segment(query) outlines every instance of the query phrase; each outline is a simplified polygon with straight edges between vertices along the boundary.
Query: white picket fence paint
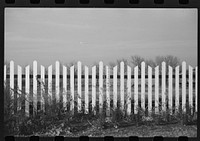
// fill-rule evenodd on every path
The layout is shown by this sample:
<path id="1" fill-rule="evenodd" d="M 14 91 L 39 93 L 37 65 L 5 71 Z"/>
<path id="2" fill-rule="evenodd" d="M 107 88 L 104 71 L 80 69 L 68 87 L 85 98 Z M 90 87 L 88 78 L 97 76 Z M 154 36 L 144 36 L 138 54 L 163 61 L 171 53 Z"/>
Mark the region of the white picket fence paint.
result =
<path id="1" fill-rule="evenodd" d="M 76 66 L 68 67 L 61 65 L 57 60 L 55 64 L 55 74 L 53 74 L 53 67 L 52 65 L 47 68 L 47 72 L 45 72 L 45 67 L 43 66 L 38 67 L 37 61 L 34 61 L 32 67 L 33 73 L 30 72 L 31 69 L 29 65 L 25 67 L 24 72 L 21 66 L 17 65 L 17 74 L 15 71 L 14 61 L 10 61 L 9 66 L 4 65 L 4 82 L 9 84 L 11 99 L 14 100 L 15 91 L 13 91 L 15 87 L 15 83 L 17 80 L 17 99 L 22 95 L 23 91 L 25 92 L 25 115 L 30 117 L 30 107 L 29 109 L 30 102 L 33 102 L 33 107 L 34 111 L 41 110 L 45 111 L 45 100 L 51 105 L 54 98 L 57 103 L 61 100 L 63 106 L 74 114 L 75 102 L 77 103 L 77 111 L 81 112 L 83 109 L 86 114 L 90 112 L 89 104 L 91 101 L 91 109 L 96 115 L 96 112 L 102 113 L 104 104 L 105 101 L 106 105 L 106 115 L 110 117 L 111 109 L 116 109 L 118 101 L 121 110 L 129 115 L 133 113 L 138 114 L 138 107 L 140 107 L 144 110 L 148 110 L 149 114 L 153 112 L 157 113 L 167 110 L 167 103 L 171 114 L 173 114 L 173 108 L 175 108 L 175 113 L 177 113 L 181 102 L 183 112 L 186 112 L 186 103 L 188 102 L 189 106 L 195 109 L 190 112 L 197 112 L 197 107 L 198 85 L 197 81 L 198 77 L 198 67 L 194 68 L 190 66 L 187 69 L 186 62 L 182 62 L 182 66 L 181 73 L 179 70 L 180 66 L 173 68 L 170 66 L 166 67 L 166 63 L 162 61 L 162 65 L 154 68 L 148 66 L 146 71 L 145 68 L 145 62 L 141 62 L 141 70 L 139 73 L 139 67 L 137 66 L 133 68 L 124 65 L 124 61 L 120 63 L 120 72 L 118 75 L 117 66 L 111 68 L 107 66 L 104 67 L 103 62 L 99 62 L 99 70 L 94 65 L 91 69 L 91 75 L 87 66 L 82 67 L 82 63 L 79 61 Z M 22 110 L 22 102 L 17 100 L 17 110 Z M 41 104 L 40 110 L 36 108 L 39 100 Z M 181 101 L 179 101 L 179 96 L 183 97 Z M 159 67 L 161 70 L 161 75 L 159 75 Z M 47 101 L 44 96 L 48 94 Z M 69 102 L 69 109 L 66 108 Z M 189 74 L 185 74 L 188 69 Z M 99 71 L 97 75 L 95 71 Z M 188 96 L 188 100 L 186 100 L 186 96 Z M 124 71 L 127 67 L 127 72 Z M 97 111 L 97 106 L 100 109 Z M 81 105 L 83 101 L 84 106 Z M 9 74 L 7 72 L 9 68 Z M 32 89 L 32 95 L 30 94 Z M 159 105 L 161 109 L 161 111 L 159 109 Z M 33 112 L 34 115 L 37 112 Z M 155 104 L 151 103 L 154 101 Z M 75 72 L 76 67 L 77 71 Z M 25 75 L 25 77 L 21 76 Z M 25 83 L 21 82 L 25 81 Z M 131 103 L 133 103 L 133 107 Z"/>

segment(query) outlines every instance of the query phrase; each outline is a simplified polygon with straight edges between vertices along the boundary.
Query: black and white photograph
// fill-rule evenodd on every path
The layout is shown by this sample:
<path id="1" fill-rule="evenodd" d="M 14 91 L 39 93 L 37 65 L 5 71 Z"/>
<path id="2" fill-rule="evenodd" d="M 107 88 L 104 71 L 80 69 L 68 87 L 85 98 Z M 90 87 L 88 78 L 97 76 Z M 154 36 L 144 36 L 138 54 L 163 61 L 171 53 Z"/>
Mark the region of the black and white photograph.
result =
<path id="1" fill-rule="evenodd" d="M 85 136 L 92 137 L 103 137 L 107 136 L 120 137 L 138 136 L 139 137 L 152 137 L 156 136 L 171 137 L 187 136 L 188 137 L 197 137 L 198 88 L 198 55 L 197 51 L 198 45 L 198 10 L 195 8 L 32 8 L 18 8 L 11 7 L 5 8 L 4 23 L 4 79 L 4 123 L 4 136 L 27 137 L 31 136 L 50 137 L 54 136 L 75 137 Z"/>

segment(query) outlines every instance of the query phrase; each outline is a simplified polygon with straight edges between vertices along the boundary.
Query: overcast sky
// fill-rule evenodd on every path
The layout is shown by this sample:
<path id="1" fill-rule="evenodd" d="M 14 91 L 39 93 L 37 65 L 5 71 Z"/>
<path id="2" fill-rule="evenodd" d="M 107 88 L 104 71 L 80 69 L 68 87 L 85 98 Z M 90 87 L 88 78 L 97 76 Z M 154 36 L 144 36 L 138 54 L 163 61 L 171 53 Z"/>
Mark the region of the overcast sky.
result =
<path id="1" fill-rule="evenodd" d="M 80 8 L 65 8 L 61 9 L 51 8 L 6 8 L 5 13 L 5 59 L 8 61 L 13 60 L 18 65 L 22 65 L 32 64 L 32 60 L 37 60 L 39 64 L 46 66 L 53 64 L 58 60 L 65 64 L 66 63 L 80 61 L 84 64 L 90 66 L 95 62 L 103 61 L 106 65 L 110 62 L 114 62 L 118 59 L 124 58 L 129 59 L 133 55 L 139 55 L 145 58 L 155 58 L 155 56 L 174 55 L 183 60 L 194 67 L 197 65 L 197 9 L 128 9 Z"/>

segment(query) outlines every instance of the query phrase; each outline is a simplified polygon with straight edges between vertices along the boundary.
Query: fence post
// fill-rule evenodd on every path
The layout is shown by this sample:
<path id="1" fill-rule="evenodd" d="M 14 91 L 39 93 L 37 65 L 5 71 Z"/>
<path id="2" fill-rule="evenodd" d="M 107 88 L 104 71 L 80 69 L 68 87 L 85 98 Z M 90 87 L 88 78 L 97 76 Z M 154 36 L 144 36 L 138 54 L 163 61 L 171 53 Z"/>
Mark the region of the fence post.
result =
<path id="1" fill-rule="evenodd" d="M 144 111 L 145 109 L 145 62 L 142 62 L 141 65 L 141 107 Z"/>
<path id="2" fill-rule="evenodd" d="M 88 75 L 89 71 L 88 73 L 88 68 L 89 67 L 85 66 L 85 114 L 88 114 L 89 110 L 88 108 L 89 98 L 88 93 L 89 95 L 89 91 L 88 88 L 89 90 L 88 83 L 89 85 L 88 80 Z"/>
<path id="3" fill-rule="evenodd" d="M 162 112 L 165 112 L 166 110 L 166 63 L 164 62 L 162 62 Z"/>
<path id="4" fill-rule="evenodd" d="M 25 99 L 25 114 L 28 118 L 30 114 L 29 112 L 29 108 L 30 94 L 30 66 L 28 65 L 25 69 L 25 74 L 26 72 L 25 77 L 26 77 L 25 80 L 25 94 L 26 92 Z"/>
<path id="5" fill-rule="evenodd" d="M 169 101 L 168 102 L 169 106 L 170 114 L 172 114 L 172 83 L 173 85 L 172 78 L 172 67 L 170 66 L 168 66 L 169 70 L 169 75 L 168 88 L 169 86 L 168 95 L 168 99 Z"/>
<path id="6" fill-rule="evenodd" d="M 41 77 L 40 81 L 41 79 L 40 85 L 41 83 L 41 98 L 40 96 L 41 100 L 40 98 L 41 104 L 41 109 L 44 113 L 45 109 L 45 104 L 44 100 L 45 92 L 45 70 L 44 66 L 41 65 Z"/>
<path id="7" fill-rule="evenodd" d="M 127 101 L 126 99 L 127 103 L 126 101 L 127 109 L 127 115 L 129 115 L 130 117 L 131 111 L 131 67 L 129 66 L 127 66 L 127 78 L 128 76 L 127 81 Z"/>
<path id="8" fill-rule="evenodd" d="M 92 110 L 94 113 L 95 116 L 96 114 L 96 66 L 93 66 L 92 69 Z"/>
<path id="9" fill-rule="evenodd" d="M 159 67 L 158 65 L 155 69 L 155 113 L 158 114 L 159 112 Z"/>
<path id="10" fill-rule="evenodd" d="M 82 85 L 81 84 L 81 63 L 79 60 L 77 64 L 78 70 L 78 97 L 77 95 L 78 101 L 78 113 L 80 113 L 82 109 L 81 102 L 81 97 L 82 99 L 81 92 L 82 94 L 81 89 Z"/>
<path id="11" fill-rule="evenodd" d="M 149 65 L 148 68 L 148 111 L 151 116 L 152 110 L 152 69 Z"/>
<path id="12" fill-rule="evenodd" d="M 137 114 L 138 112 L 138 67 L 137 65 L 134 69 L 134 114 Z"/>
<path id="13" fill-rule="evenodd" d="M 177 115 L 179 108 L 179 67 L 178 65 L 175 69 L 176 76 L 175 77 L 176 81 L 175 79 L 175 90 L 176 88 L 175 93 L 176 93 L 175 96 L 175 101 L 176 113 Z"/>
<path id="14" fill-rule="evenodd" d="M 59 74 L 60 76 L 60 65 L 58 61 L 56 61 L 55 65 L 56 69 L 55 67 L 56 71 L 55 69 L 56 76 L 56 80 L 55 87 L 56 93 L 55 97 L 56 99 L 56 103 L 59 103 L 60 99 L 60 82 L 59 84 L 60 79 Z"/>
<path id="15" fill-rule="evenodd" d="M 37 111 L 37 61 L 33 61 L 33 115 L 35 115 Z"/>
<path id="16" fill-rule="evenodd" d="M 21 102 L 22 87 L 22 69 L 18 64 L 18 78 L 17 83 L 18 89 L 17 87 L 18 91 L 17 94 L 18 92 L 17 97 L 17 111 L 21 110 L 21 104 L 22 100 Z"/>
<path id="17" fill-rule="evenodd" d="M 106 116 L 110 116 L 110 70 L 108 66 L 106 66 Z"/>
<path id="18" fill-rule="evenodd" d="M 74 66 L 71 66 L 70 69 L 70 90 L 71 94 L 70 103 L 70 110 L 72 113 L 73 115 L 74 113 Z"/>
<path id="19" fill-rule="evenodd" d="M 191 109 L 191 114 L 193 114 L 193 69 L 190 65 L 189 68 L 189 108 L 191 108 L 190 111 Z"/>
<path id="20" fill-rule="evenodd" d="M 48 67 L 48 104 L 51 105 L 52 103 L 52 65 Z"/>
<path id="21" fill-rule="evenodd" d="M 66 110 L 67 108 L 67 67 L 65 66 L 63 66 L 63 106 Z"/>
<path id="22" fill-rule="evenodd" d="M 115 111 L 117 107 L 117 67 L 116 65 L 113 69 L 113 107 Z"/>
<path id="23" fill-rule="evenodd" d="M 182 110 L 184 114 L 186 111 L 186 62 L 182 62 Z"/>
<path id="24" fill-rule="evenodd" d="M 103 62 L 99 62 L 99 112 L 101 115 L 103 108 Z"/>
<path id="25" fill-rule="evenodd" d="M 120 98 L 121 102 L 120 106 L 122 106 L 120 108 L 123 112 L 124 108 L 124 62 L 121 62 L 120 65 Z"/>

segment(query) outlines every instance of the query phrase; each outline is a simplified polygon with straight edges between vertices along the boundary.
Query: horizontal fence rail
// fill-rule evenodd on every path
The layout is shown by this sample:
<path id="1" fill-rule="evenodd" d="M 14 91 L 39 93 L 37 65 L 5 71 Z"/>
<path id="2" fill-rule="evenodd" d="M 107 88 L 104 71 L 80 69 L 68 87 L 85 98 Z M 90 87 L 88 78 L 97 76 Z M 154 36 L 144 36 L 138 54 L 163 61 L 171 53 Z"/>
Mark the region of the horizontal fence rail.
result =
<path id="1" fill-rule="evenodd" d="M 70 110 L 74 115 L 74 112 L 82 112 L 86 113 L 93 112 L 95 115 L 97 112 L 102 113 L 105 106 L 106 115 L 110 117 L 111 112 L 117 108 L 118 108 L 128 115 L 138 113 L 139 109 L 146 111 L 150 114 L 153 112 L 155 113 L 164 112 L 169 109 L 170 114 L 177 113 L 180 109 L 182 113 L 187 112 L 186 107 L 189 106 L 190 112 L 197 112 L 198 82 L 197 84 L 198 76 L 198 67 L 186 66 L 186 62 L 182 62 L 182 65 L 174 68 L 167 66 L 165 62 L 162 62 L 161 66 L 151 67 L 146 65 L 143 61 L 140 66 L 133 67 L 127 66 L 122 61 L 119 66 L 112 67 L 105 65 L 101 61 L 98 66 L 93 66 L 91 69 L 84 65 L 79 61 L 76 66 L 67 67 L 56 61 L 55 66 L 51 65 L 46 68 L 41 65 L 39 66 L 35 60 L 32 65 L 29 65 L 24 68 L 18 65 L 15 67 L 14 61 L 10 61 L 9 65 L 4 65 L 4 82 L 5 94 L 10 95 L 11 100 L 13 100 L 16 107 L 13 109 L 13 113 L 20 110 L 23 110 L 26 116 L 34 115 L 37 114 L 38 110 L 45 111 L 48 105 L 52 105 L 54 103 L 62 103 L 62 107 L 66 110 Z M 52 72 L 55 67 L 55 73 Z"/>

